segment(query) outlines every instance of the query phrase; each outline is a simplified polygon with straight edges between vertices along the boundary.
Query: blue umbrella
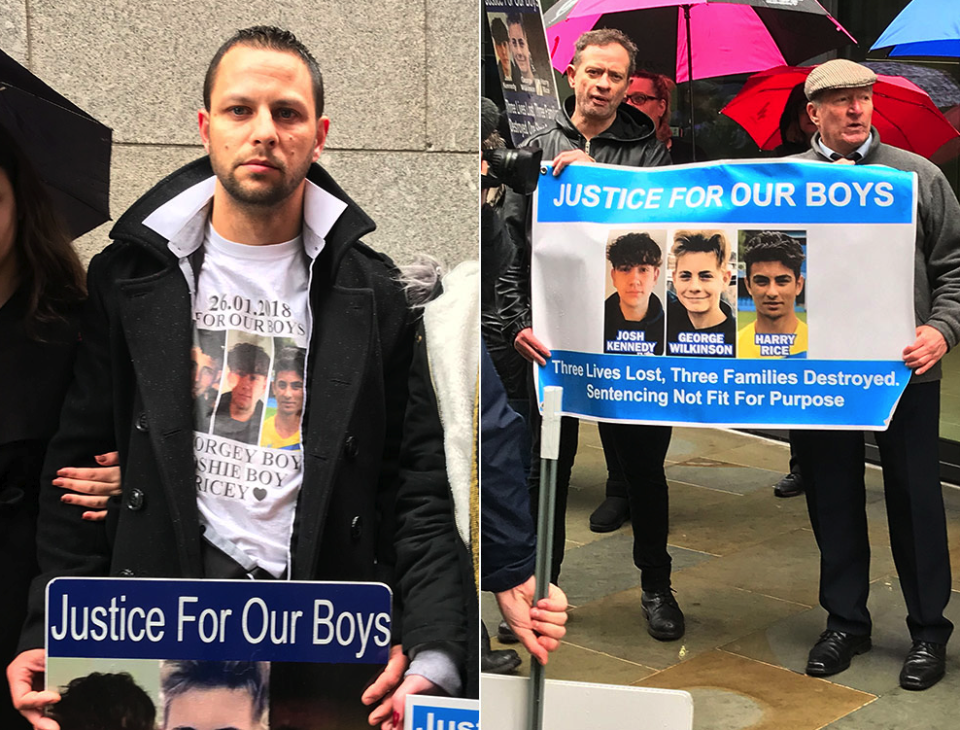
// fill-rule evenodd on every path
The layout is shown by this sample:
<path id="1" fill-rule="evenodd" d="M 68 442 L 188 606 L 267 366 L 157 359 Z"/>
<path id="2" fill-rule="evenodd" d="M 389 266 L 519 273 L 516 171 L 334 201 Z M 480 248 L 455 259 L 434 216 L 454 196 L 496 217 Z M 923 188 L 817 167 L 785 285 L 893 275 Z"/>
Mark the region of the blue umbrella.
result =
<path id="1" fill-rule="evenodd" d="M 881 35 L 871 50 L 888 47 L 892 47 L 888 56 L 931 56 L 960 57 L 960 3 L 956 0 L 913 0 L 900 13 Z"/>

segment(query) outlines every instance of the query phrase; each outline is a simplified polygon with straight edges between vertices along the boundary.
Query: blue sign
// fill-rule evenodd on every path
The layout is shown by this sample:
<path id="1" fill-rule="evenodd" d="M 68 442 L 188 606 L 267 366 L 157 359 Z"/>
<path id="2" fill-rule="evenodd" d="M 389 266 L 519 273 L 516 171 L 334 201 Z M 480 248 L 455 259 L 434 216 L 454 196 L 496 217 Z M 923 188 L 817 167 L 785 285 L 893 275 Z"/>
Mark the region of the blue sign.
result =
<path id="1" fill-rule="evenodd" d="M 407 730 L 480 730 L 480 717 L 479 708 L 473 709 L 466 709 L 426 704 L 418 704 L 411 707 L 412 711 L 405 723 Z"/>
<path id="2" fill-rule="evenodd" d="M 536 194 L 537 220 L 541 223 L 582 221 L 609 224 L 642 222 L 647 225 L 681 221 L 686 225 L 708 224 L 783 224 L 788 222 L 854 224 L 913 223 L 915 174 L 878 166 L 858 166 L 786 162 L 768 162 L 653 168 L 645 168 L 638 178 L 637 169 L 604 165 L 579 165 L 555 178 L 549 165 L 540 177 Z"/>
<path id="3" fill-rule="evenodd" d="M 684 424 L 726 425 L 746 423 L 771 426 L 796 426 L 884 428 L 912 374 L 902 362 L 784 359 L 775 361 L 660 357 L 652 358 L 623 355 L 609 355 L 553 350 L 551 359 L 539 371 L 539 386 L 563 387 L 563 412 L 606 420 Z"/>
<path id="4" fill-rule="evenodd" d="M 387 586 L 377 583 L 78 578 L 56 578 L 47 585 L 47 657 L 225 660 L 386 664 L 391 640 L 391 592 Z"/>

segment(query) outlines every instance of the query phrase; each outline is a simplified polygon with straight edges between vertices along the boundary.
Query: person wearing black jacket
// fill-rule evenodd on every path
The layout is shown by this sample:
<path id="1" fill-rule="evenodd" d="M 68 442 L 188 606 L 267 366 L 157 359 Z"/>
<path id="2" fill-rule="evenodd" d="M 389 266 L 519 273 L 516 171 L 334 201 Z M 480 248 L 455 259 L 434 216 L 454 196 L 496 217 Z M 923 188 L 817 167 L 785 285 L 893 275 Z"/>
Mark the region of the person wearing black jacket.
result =
<path id="1" fill-rule="evenodd" d="M 401 600 L 408 585 L 432 585 L 438 591 L 416 595 L 424 611 L 411 612 L 395 600 L 392 647 L 388 667 L 363 695 L 367 705 L 381 700 L 369 722 L 394 730 L 403 708 L 392 701 L 414 686 L 458 684 L 466 636 L 458 556 L 437 539 L 410 558 L 397 540 L 398 524 L 427 533 L 443 525 L 424 522 L 396 505 L 403 477 L 400 455 L 414 337 L 412 317 L 392 262 L 360 241 L 374 223 L 317 163 L 328 129 L 320 70 L 309 51 L 288 31 L 260 26 L 240 31 L 223 45 L 211 63 L 200 122 L 201 137 L 209 155 L 174 172 L 139 199 L 118 221 L 111 234 L 115 241 L 90 262 L 88 296 L 74 378 L 43 468 L 37 542 L 41 574 L 32 584 L 29 613 L 20 642 L 20 653 L 8 671 L 15 705 L 31 720 L 40 721 L 43 706 L 56 700 L 56 693 L 32 691 L 33 681 L 44 666 L 44 587 L 56 575 L 131 577 L 240 578 L 386 582 Z M 308 330 L 301 452 L 292 494 L 289 533 L 280 536 L 286 564 L 278 577 L 257 561 L 252 568 L 233 557 L 252 558 L 230 539 L 213 544 L 201 508 L 196 447 L 220 438 L 208 433 L 196 438 L 191 351 L 196 341 L 196 320 L 213 264 L 237 295 L 263 285 L 262 253 L 292 251 L 277 306 L 223 314 L 226 323 L 279 313 Z M 60 491 L 49 483 L 59 466 L 88 464 L 91 456 L 116 449 L 121 457 L 122 492 L 103 523 L 83 522 L 60 507 Z M 412 480 L 403 491 L 404 505 L 432 499 L 426 480 Z M 248 546 L 266 543 L 262 525 L 251 519 Z M 218 250 L 232 252 L 216 260 L 213 233 L 227 240 Z M 430 519 L 449 520 L 449 508 L 430 509 Z M 218 515 L 240 522 L 224 505 Z M 412 653 L 411 673 L 402 677 Z"/>
<path id="2" fill-rule="evenodd" d="M 0 405 L 0 548 L 5 557 L 0 572 L 3 594 L 0 600 L 0 658 L 5 664 L 15 657 L 19 631 L 26 613 L 29 586 L 39 570 L 35 548 L 39 479 L 46 447 L 56 428 L 79 340 L 79 322 L 85 290 L 82 265 L 55 208 L 32 165 L 7 131 L 0 127 Z M 15 711 L 6 692 L 0 699 L 0 727 L 21 730 L 31 726 Z M 0 691 L 5 691 L 6 677 L 0 678 Z"/>
<path id="3" fill-rule="evenodd" d="M 561 175 L 567 164 L 591 162 L 651 167 L 671 164 L 667 149 L 656 139 L 653 121 L 643 113 L 623 103 L 636 61 L 636 47 L 620 30 L 606 29 L 585 32 L 577 41 L 574 58 L 566 73 L 573 93 L 550 126 L 531 135 L 524 143 L 543 149 L 545 159 L 553 160 L 553 175 Z M 650 634 L 661 640 L 679 639 L 684 633 L 684 619 L 670 588 L 671 560 L 666 548 L 668 515 L 667 487 L 663 464 L 672 431 L 669 427 L 601 424 L 600 429 L 608 435 L 627 482 L 634 533 L 634 562 L 641 571 L 642 607 Z M 507 277 L 511 285 L 501 294 L 507 331 L 518 351 L 528 360 L 544 366 L 551 353 L 533 333 L 530 298 L 530 198 L 508 190 L 504 213 L 514 241 L 523 246 Z M 565 512 L 571 471 L 577 450 L 578 420 L 562 418 L 553 548 L 552 582 L 558 582 L 565 540 Z M 529 482 L 532 509 L 537 505 L 539 485 L 539 420 L 535 388 L 531 386 L 531 424 L 533 444 Z"/>

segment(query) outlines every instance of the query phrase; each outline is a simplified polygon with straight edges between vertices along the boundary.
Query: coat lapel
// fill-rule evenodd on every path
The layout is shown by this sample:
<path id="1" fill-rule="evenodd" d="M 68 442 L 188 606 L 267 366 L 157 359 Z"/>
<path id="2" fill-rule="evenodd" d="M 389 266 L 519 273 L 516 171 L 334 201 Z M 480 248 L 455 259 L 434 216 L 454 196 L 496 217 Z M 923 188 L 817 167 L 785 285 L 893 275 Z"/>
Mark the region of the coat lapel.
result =
<path id="1" fill-rule="evenodd" d="M 191 302 L 185 279 L 177 266 L 173 264 L 158 274 L 146 278 L 124 282 L 120 286 L 121 320 L 136 374 L 139 392 L 148 417 L 149 433 L 181 551 L 181 560 L 186 569 L 185 577 L 199 576 L 201 564 L 192 439 L 193 429 L 193 405 L 191 401 Z"/>
<path id="2" fill-rule="evenodd" d="M 306 426 L 304 478 L 297 514 L 297 545 L 293 563 L 295 578 L 309 578 L 315 575 L 324 525 L 341 452 L 350 429 L 361 386 L 364 382 L 374 333 L 374 293 L 367 289 L 347 289 L 336 287 L 313 303 L 314 328 L 309 367 L 308 418 Z"/>

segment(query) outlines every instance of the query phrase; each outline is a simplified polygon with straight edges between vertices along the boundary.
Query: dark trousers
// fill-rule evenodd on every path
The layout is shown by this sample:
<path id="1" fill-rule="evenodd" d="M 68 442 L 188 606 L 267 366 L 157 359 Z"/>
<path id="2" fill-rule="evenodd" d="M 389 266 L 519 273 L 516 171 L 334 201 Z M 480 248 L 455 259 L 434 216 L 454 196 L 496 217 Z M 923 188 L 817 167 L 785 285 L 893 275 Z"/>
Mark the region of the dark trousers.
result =
<path id="1" fill-rule="evenodd" d="M 607 472 L 607 478 L 605 490 L 605 498 L 616 497 L 628 499 L 628 487 L 620 466 L 619 460 L 614 450 L 613 440 L 608 429 L 600 429 L 599 433 L 603 449 Z"/>
<path id="2" fill-rule="evenodd" d="M 788 431 L 790 449 L 789 468 L 789 472 L 796 475 L 800 473 L 799 460 L 797 456 L 796 448 L 794 442 L 796 431 Z"/>
<path id="3" fill-rule="evenodd" d="M 942 615 L 952 591 L 945 516 L 939 474 L 939 382 L 908 385 L 887 431 L 875 433 L 882 464 L 886 505 L 892 550 L 908 612 L 907 623 L 912 639 L 946 644 L 954 625 Z M 863 432 L 851 431 L 798 431 L 791 433 L 803 476 L 810 519 L 821 554 L 820 603 L 829 613 L 827 629 L 864 635 L 871 633 L 871 621 L 867 606 L 870 555 L 865 504 Z"/>
<path id="4" fill-rule="evenodd" d="M 667 550 L 667 537 L 669 509 L 667 484 L 664 469 L 664 461 L 669 445 L 672 431 L 670 427 L 599 423 L 604 443 L 610 443 L 627 486 L 634 534 L 634 563 L 641 571 L 641 585 L 646 591 L 670 586 L 671 559 Z M 565 544 L 565 517 L 570 477 L 578 446 L 578 419 L 565 417 L 561 419 L 561 436 L 557 469 L 556 506 L 552 552 L 551 582 L 558 582 Z M 538 507 L 541 468 L 540 449 L 541 418 L 537 406 L 533 404 L 530 414 L 532 445 L 530 471 L 528 483 L 531 496 L 531 511 L 536 522 Z"/>

